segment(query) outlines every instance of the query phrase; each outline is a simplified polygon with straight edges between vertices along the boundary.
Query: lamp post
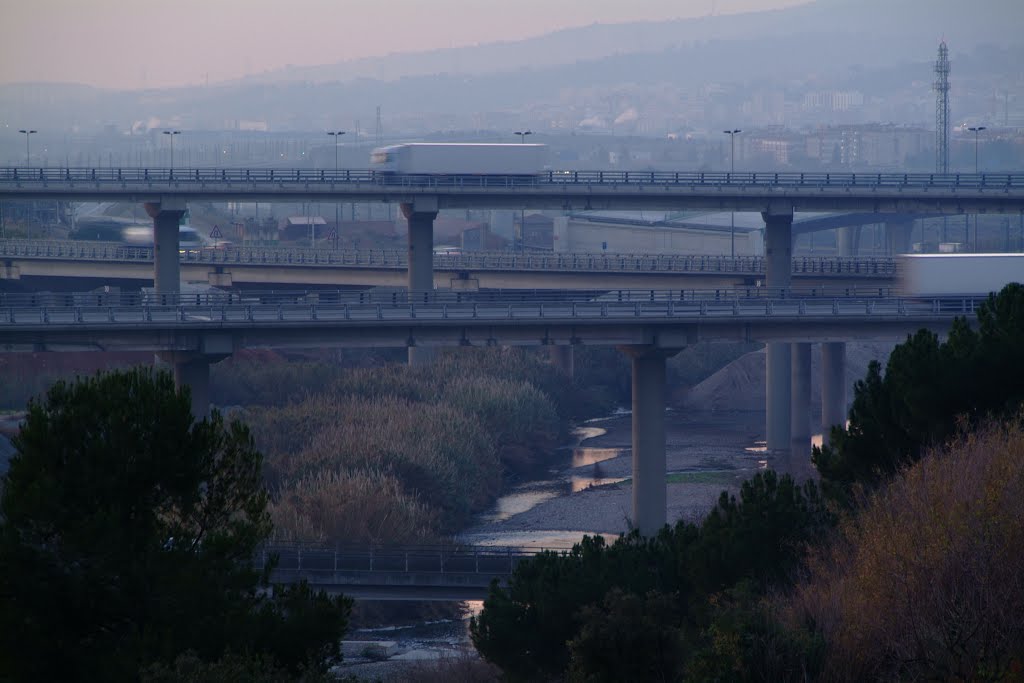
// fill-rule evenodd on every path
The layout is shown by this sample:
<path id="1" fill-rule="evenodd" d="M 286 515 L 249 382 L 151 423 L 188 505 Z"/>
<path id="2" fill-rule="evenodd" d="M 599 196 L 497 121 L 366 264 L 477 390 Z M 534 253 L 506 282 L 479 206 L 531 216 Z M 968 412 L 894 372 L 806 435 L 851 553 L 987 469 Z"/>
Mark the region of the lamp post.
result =
<path id="1" fill-rule="evenodd" d="M 734 147 L 735 135 L 742 132 L 739 128 L 722 131 L 730 136 L 730 174 L 734 173 Z M 731 249 L 730 254 L 732 259 L 735 259 L 735 225 L 734 221 L 735 211 L 730 211 L 730 241 Z"/>
<path id="2" fill-rule="evenodd" d="M 340 141 L 340 137 L 347 133 L 344 131 L 328 131 L 327 134 L 333 138 L 335 151 L 335 179 L 337 179 L 338 169 L 338 149 Z M 340 204 L 335 201 L 335 231 L 338 230 L 340 222 Z M 335 240 L 335 248 L 337 245 L 337 240 Z"/>
<path id="3" fill-rule="evenodd" d="M 519 250 L 524 251 L 525 233 L 525 206 L 521 211 L 521 231 L 519 243 Z M 534 133 L 529 130 L 524 130 L 522 131 L 514 131 L 514 134 L 520 136 L 520 144 L 525 144 L 525 137 Z"/>
<path id="4" fill-rule="evenodd" d="M 340 136 L 346 135 L 346 131 L 329 131 L 326 133 L 334 138 L 335 155 L 335 173 L 337 174 L 339 166 L 338 165 L 338 145 L 340 142 Z"/>
<path id="5" fill-rule="evenodd" d="M 18 132 L 26 135 L 26 167 L 30 166 L 30 134 L 36 134 L 38 131 L 30 129 L 22 129 Z"/>
<path id="6" fill-rule="evenodd" d="M 170 136 L 170 169 L 173 170 L 174 159 L 173 152 L 173 141 L 175 135 L 180 135 L 182 131 L 176 130 L 164 130 L 162 134 Z"/>
<path id="7" fill-rule="evenodd" d="M 979 158 L 978 154 L 979 142 L 979 132 L 986 130 L 986 126 L 978 126 L 976 127 L 968 127 L 969 131 L 974 133 L 975 141 L 975 174 L 979 174 Z M 977 251 L 978 235 L 978 216 L 976 212 L 975 217 L 975 228 L 974 249 L 975 253 Z"/>
<path id="8" fill-rule="evenodd" d="M 986 130 L 986 126 L 979 126 L 977 127 L 969 127 L 967 129 L 975 134 L 975 174 L 979 173 L 978 154 L 979 132 Z"/>

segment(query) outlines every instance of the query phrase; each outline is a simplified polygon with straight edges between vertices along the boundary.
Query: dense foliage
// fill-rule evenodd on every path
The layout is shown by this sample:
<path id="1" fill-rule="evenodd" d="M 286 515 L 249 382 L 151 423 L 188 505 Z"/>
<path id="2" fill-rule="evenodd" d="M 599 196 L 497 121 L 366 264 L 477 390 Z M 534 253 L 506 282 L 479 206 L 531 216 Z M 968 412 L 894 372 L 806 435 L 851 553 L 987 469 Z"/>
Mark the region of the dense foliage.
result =
<path id="1" fill-rule="evenodd" d="M 507 590 L 494 585 L 471 635 L 481 654 L 515 680 L 563 677 L 580 681 L 680 680 L 703 681 L 1018 680 L 1024 670 L 1024 585 L 1020 556 L 1024 540 L 1024 416 L 1020 411 L 1024 390 L 1024 286 L 1010 285 L 979 308 L 977 330 L 959 319 L 945 342 L 923 330 L 893 351 L 884 374 L 876 363 L 856 387 L 849 428 L 833 430 L 833 445 L 814 454 L 827 494 L 846 507 L 840 521 L 813 484 L 762 474 L 744 485 L 738 501 L 725 496 L 699 526 L 680 523 L 650 539 L 630 535 L 606 547 L 601 539 L 586 539 L 566 555 L 546 554 L 519 566 Z"/>
<path id="2" fill-rule="evenodd" d="M 431 366 L 411 368 L 403 364 L 374 368 L 342 368 L 323 363 L 269 363 L 235 362 L 217 371 L 219 390 L 249 405 L 244 414 L 261 449 L 267 453 L 266 476 L 272 491 L 271 511 L 279 538 L 314 541 L 395 542 L 431 541 L 458 530 L 474 512 L 483 510 L 497 497 L 504 474 L 530 471 L 543 464 L 565 439 L 569 417 L 608 409 L 602 398 L 582 391 L 549 364 L 545 355 L 513 349 L 465 349 L 441 355 Z M 295 390 L 308 380 L 308 390 Z"/>
<path id="3" fill-rule="evenodd" d="M 779 477 L 771 471 L 759 474 L 742 486 L 739 499 L 723 493 L 716 508 L 700 526 L 681 522 L 649 539 L 633 533 L 607 546 L 601 537 L 588 537 L 566 554 L 547 552 L 518 566 L 507 590 L 494 584 L 481 614 L 471 625 L 472 639 L 481 654 L 511 676 L 525 681 L 560 675 L 570 668 L 580 680 L 658 680 L 662 673 L 682 671 L 685 663 L 709 646 L 702 633 L 716 619 L 716 596 L 733 588 L 760 591 L 770 583 L 789 580 L 808 543 L 820 539 L 835 524 L 813 482 L 798 485 L 788 476 Z M 606 653 L 632 628 L 652 636 L 643 643 L 650 658 L 637 656 L 610 668 Z"/>
<path id="4" fill-rule="evenodd" d="M 859 513 L 844 520 L 838 542 L 813 552 L 809 575 L 785 608 L 791 630 L 816 636 L 828 645 L 824 677 L 838 681 L 885 680 L 1019 680 L 1024 671 L 1024 478 L 1024 418 L 1005 424 L 987 424 L 932 452 L 873 496 Z"/>
<path id="5" fill-rule="evenodd" d="M 849 505 L 854 486 L 874 487 L 907 465 L 917 461 L 928 446 L 939 444 L 954 434 L 961 418 L 971 424 L 988 415 L 1010 416 L 1024 400 L 1024 285 L 1011 284 L 980 306 L 976 331 L 962 318 L 955 323 L 946 341 L 940 342 L 935 334 L 923 329 L 892 351 L 883 377 L 879 363 L 871 364 L 866 378 L 856 384 L 848 428 L 833 428 L 830 446 L 815 450 L 814 461 L 822 477 L 826 492 Z"/>
<path id="6" fill-rule="evenodd" d="M 54 385 L 43 401 L 30 403 L 2 489 L 0 529 L 0 678 L 7 680 L 136 680 L 141 667 L 169 661 L 190 650 L 203 661 L 218 660 L 230 651 L 258 655 L 284 671 L 322 670 L 340 658 L 340 638 L 345 629 L 350 602 L 343 598 L 329 598 L 300 585 L 265 593 L 268 567 L 254 567 L 256 548 L 272 533 L 260 456 L 247 429 L 237 421 L 227 425 L 216 411 L 209 419 L 194 423 L 187 393 L 176 393 L 170 376 L 139 369 Z"/>

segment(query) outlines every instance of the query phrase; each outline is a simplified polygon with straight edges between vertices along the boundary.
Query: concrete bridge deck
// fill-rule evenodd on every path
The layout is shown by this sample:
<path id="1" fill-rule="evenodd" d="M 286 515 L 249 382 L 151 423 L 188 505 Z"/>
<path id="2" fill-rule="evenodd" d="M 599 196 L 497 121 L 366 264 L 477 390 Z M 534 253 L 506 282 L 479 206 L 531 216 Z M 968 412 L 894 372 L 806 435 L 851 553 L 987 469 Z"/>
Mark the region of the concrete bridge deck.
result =
<path id="1" fill-rule="evenodd" d="M 535 289 L 656 288 L 684 287 L 701 289 L 752 286 L 765 278 L 765 257 L 700 256 L 683 254 L 521 253 L 502 251 L 433 255 L 433 286 L 443 289 Z M 181 279 L 221 286 L 406 286 L 409 263 L 408 251 L 281 247 L 235 247 L 224 249 L 179 249 Z M 103 284 L 128 281 L 153 282 L 154 249 L 106 242 L 39 240 L 0 240 L 0 279 L 43 280 L 52 290 L 61 281 L 93 281 Z M 897 263 L 893 258 L 797 257 L 792 260 L 792 275 L 799 288 L 888 288 L 896 283 Z"/>
<path id="2" fill-rule="evenodd" d="M 17 199 L 109 200 L 160 203 L 168 200 L 343 201 L 411 204 L 419 212 L 450 208 L 527 208 L 569 210 L 706 209 L 771 212 L 798 211 L 936 212 L 940 213 L 1017 212 L 1024 210 L 1024 173 L 992 174 L 825 173 L 706 173 L 670 172 L 550 171 L 534 176 L 498 175 L 399 175 L 363 170 L 196 168 L 192 169 L 0 167 L 0 198 Z"/>
<path id="3" fill-rule="evenodd" d="M 956 316 L 972 315 L 980 297 L 919 299 L 879 296 L 830 296 L 798 297 L 753 289 L 732 291 L 622 290 L 599 293 L 564 292 L 506 293 L 416 292 L 379 296 L 347 292 L 278 293 L 273 297 L 245 294 L 226 297 L 199 295 L 112 295 L 95 294 L 5 295 L 0 298 L 0 350 L 139 350 L 229 353 L 243 347 L 358 347 L 540 345 L 641 345 L 677 349 L 701 340 L 794 341 L 900 340 L 921 327 L 947 328 Z"/>

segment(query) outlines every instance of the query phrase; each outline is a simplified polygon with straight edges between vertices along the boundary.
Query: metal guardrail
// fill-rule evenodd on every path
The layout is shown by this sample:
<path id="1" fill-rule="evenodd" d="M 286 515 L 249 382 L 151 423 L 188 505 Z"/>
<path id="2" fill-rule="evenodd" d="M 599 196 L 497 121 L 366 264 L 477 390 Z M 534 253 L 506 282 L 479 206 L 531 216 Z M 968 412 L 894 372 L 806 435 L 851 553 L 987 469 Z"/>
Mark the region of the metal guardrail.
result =
<path id="1" fill-rule="evenodd" d="M 319 574 L 359 573 L 366 574 L 377 572 L 419 574 L 480 574 L 488 577 L 509 576 L 520 561 L 531 558 L 546 550 L 561 552 L 569 551 L 570 547 L 539 548 L 534 550 L 515 547 L 441 545 L 391 546 L 355 546 L 351 545 L 325 546 L 295 544 L 291 545 L 274 545 L 261 549 L 259 556 L 260 566 L 264 566 L 272 554 L 278 557 L 276 571 L 298 573 L 311 578 Z"/>
<path id="2" fill-rule="evenodd" d="M 463 271 L 493 270 L 658 273 L 692 273 L 759 275 L 765 273 L 765 259 L 761 257 L 739 257 L 672 254 L 540 253 L 518 253 L 503 251 L 483 251 L 455 254 L 434 254 L 434 269 Z M 405 269 L 409 266 L 407 252 L 403 250 L 349 250 L 285 247 L 232 247 L 228 248 L 180 249 L 181 263 L 200 263 L 214 265 L 268 265 L 286 267 L 333 267 Z M 39 240 L 0 240 L 0 257 L 59 260 L 94 260 L 114 262 L 153 262 L 153 249 L 106 242 Z M 798 274 L 878 277 L 895 277 L 898 262 L 892 258 L 822 257 L 797 257 L 792 259 L 792 273 Z"/>
<path id="3" fill-rule="evenodd" d="M 943 174 L 925 173 L 846 173 L 755 172 L 723 173 L 648 171 L 614 171 L 552 170 L 533 175 L 476 175 L 398 174 L 359 169 L 329 170 L 303 169 L 169 168 L 0 167 L 0 183 L 41 182 L 121 183 L 177 183 L 181 184 L 246 183 L 362 185 L 451 188 L 495 188 L 536 187 L 558 185 L 670 185 L 704 187 L 877 188 L 955 189 L 960 188 L 1024 188 L 1024 173 Z"/>
<path id="4" fill-rule="evenodd" d="M 677 291 L 646 290 L 625 296 L 622 291 L 588 299 L 479 300 L 466 295 L 464 300 L 437 299 L 424 292 L 423 302 L 415 301 L 415 291 L 408 300 L 389 303 L 309 300 L 297 300 L 285 303 L 238 300 L 185 303 L 180 297 L 166 304 L 158 297 L 129 305 L 99 301 L 90 306 L 74 300 L 63 306 L 0 304 L 0 330 L 33 326 L 72 328 L 86 326 L 111 326 L 195 328 L 268 327 L 302 324 L 362 325 L 383 323 L 467 325 L 484 325 L 501 321 L 532 322 L 614 322 L 707 320 L 711 318 L 756 319 L 791 319 L 826 318 L 855 320 L 869 318 L 930 319 L 973 314 L 984 297 L 972 296 L 919 299 L 884 297 L 749 297 L 689 298 Z"/>
<path id="5" fill-rule="evenodd" d="M 134 307 L 146 305 L 176 306 L 295 305 L 325 304 L 404 306 L 409 305 L 542 303 L 637 302 L 673 301 L 684 302 L 784 299 L 890 298 L 894 295 L 890 288 L 858 287 L 785 288 L 748 287 L 743 288 L 693 289 L 668 289 L 532 290 L 521 289 L 469 291 L 448 290 L 410 291 L 404 289 L 355 291 L 351 290 L 246 290 L 242 291 L 212 290 L 195 293 L 156 293 L 152 291 L 74 292 L 0 292 L 0 307 L 30 308 L 35 307 Z"/>

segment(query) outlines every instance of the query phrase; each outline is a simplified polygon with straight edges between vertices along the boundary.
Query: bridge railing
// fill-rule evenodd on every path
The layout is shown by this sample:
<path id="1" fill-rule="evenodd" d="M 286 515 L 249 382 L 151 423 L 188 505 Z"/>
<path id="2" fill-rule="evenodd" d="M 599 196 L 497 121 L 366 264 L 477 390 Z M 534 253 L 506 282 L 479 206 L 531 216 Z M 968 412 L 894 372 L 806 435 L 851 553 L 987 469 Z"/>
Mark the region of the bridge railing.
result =
<path id="1" fill-rule="evenodd" d="M 448 290 L 409 291 L 405 289 L 388 291 L 318 290 L 247 290 L 243 291 L 211 290 L 189 293 L 158 293 L 154 291 L 32 292 L 0 292 L 0 307 L 22 309 L 43 308 L 128 308 L 145 306 L 179 307 L 296 306 L 323 305 L 405 307 L 412 305 L 506 304 L 629 303 L 662 302 L 700 303 L 765 300 L 832 299 L 884 299 L 893 297 L 893 291 L 886 287 L 841 287 L 785 288 L 746 287 L 709 289 L 663 289 L 525 290 L 521 289 L 468 291 Z"/>
<path id="2" fill-rule="evenodd" d="M 133 327 L 156 326 L 182 328 L 240 326 L 335 325 L 360 325 L 401 322 L 458 325 L 477 325 L 501 321 L 587 322 L 614 320 L 704 320 L 712 318 L 793 318 L 798 319 L 879 318 L 926 319 L 973 314 L 985 296 L 957 296 L 922 298 L 899 298 L 872 296 L 796 297 L 782 291 L 783 296 L 765 297 L 754 291 L 747 297 L 720 291 L 716 297 L 687 295 L 685 291 L 644 290 L 599 293 L 586 300 L 537 297 L 525 300 L 518 291 L 506 299 L 473 296 L 478 293 L 447 293 L 440 298 L 431 292 L 412 293 L 408 298 L 385 303 L 323 299 L 318 292 L 316 298 L 269 301 L 242 298 L 228 301 L 203 299 L 203 295 L 147 295 L 140 301 L 118 300 L 115 304 L 98 298 L 94 304 L 67 294 L 61 304 L 52 307 L 41 300 L 0 304 L 0 329 L 39 325 L 65 329 L 84 326 L 126 325 Z"/>
<path id="3" fill-rule="evenodd" d="M 765 273 L 765 258 L 757 256 L 744 256 L 668 254 L 623 254 L 548 252 L 469 251 L 457 254 L 434 254 L 434 269 L 458 271 L 487 270 L 668 273 L 697 273 L 759 275 Z M 408 267 L 407 251 L 401 250 L 365 250 L 286 247 L 231 247 L 222 248 L 180 249 L 180 262 L 216 265 L 253 265 L 403 269 Z M 153 261 L 152 247 L 129 246 L 120 243 L 65 240 L 0 240 L 0 257 L 138 262 Z M 802 256 L 792 259 L 792 273 L 800 274 L 882 277 L 892 277 L 898 272 L 895 258 L 821 257 Z"/>
<path id="4" fill-rule="evenodd" d="M 519 562 L 531 558 L 544 551 L 563 552 L 570 550 L 567 546 L 532 549 L 517 547 L 439 545 L 409 545 L 395 546 L 373 545 L 351 545 L 321 546 L 297 545 L 274 545 L 261 549 L 257 560 L 263 567 L 272 555 L 277 557 L 276 569 L 281 572 L 298 573 L 305 575 L 349 573 L 371 573 L 376 572 L 428 574 L 467 573 L 491 576 L 510 576 Z"/>
<path id="5" fill-rule="evenodd" d="M 210 185 L 217 184 L 251 185 L 272 183 L 282 185 L 367 185 L 461 189 L 484 188 L 506 188 L 510 189 L 559 185 L 675 185 L 749 188 L 771 186 L 796 188 L 809 187 L 945 188 L 1024 188 L 1024 173 L 873 173 L 727 172 L 619 171 L 553 170 L 531 175 L 396 174 L 363 169 L 207 168 L 102 168 L 77 167 L 0 167 L 0 184 L 33 182 L 64 183 Z"/>

